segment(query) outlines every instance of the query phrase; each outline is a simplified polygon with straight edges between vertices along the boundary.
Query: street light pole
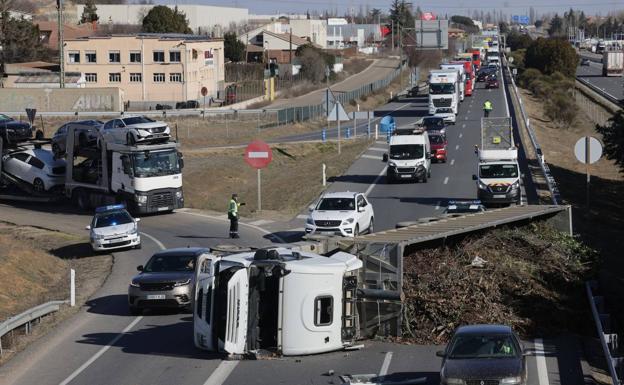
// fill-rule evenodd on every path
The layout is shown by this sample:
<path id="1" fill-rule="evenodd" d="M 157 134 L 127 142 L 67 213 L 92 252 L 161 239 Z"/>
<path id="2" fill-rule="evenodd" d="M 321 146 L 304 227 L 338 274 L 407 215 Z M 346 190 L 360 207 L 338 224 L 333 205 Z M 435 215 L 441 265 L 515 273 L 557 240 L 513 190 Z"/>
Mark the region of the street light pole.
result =
<path id="1" fill-rule="evenodd" d="M 57 0 L 58 20 L 58 34 L 59 56 L 59 88 L 65 88 L 65 84 L 64 55 L 63 26 L 63 0 Z"/>

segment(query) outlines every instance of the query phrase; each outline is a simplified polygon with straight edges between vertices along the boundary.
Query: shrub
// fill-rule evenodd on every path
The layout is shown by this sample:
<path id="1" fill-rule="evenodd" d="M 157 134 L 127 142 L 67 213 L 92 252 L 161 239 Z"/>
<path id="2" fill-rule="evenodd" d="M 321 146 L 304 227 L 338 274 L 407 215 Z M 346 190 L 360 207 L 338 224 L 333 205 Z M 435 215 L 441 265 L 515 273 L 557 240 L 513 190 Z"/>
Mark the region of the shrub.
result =
<path id="1" fill-rule="evenodd" d="M 576 69 L 578 62 L 578 57 L 574 48 L 566 40 L 553 38 L 551 39 L 538 38 L 528 46 L 525 56 L 525 66 L 528 68 L 534 68 L 547 75 L 553 74 L 557 71 L 568 77 L 574 77 L 576 73 Z"/>
<path id="2" fill-rule="evenodd" d="M 558 90 L 548 96 L 545 103 L 545 109 L 546 115 L 559 125 L 561 127 L 567 125 L 571 125 L 576 117 L 577 111 L 576 103 L 574 98 L 570 97 L 569 93 L 559 90 Z"/>
<path id="3" fill-rule="evenodd" d="M 357 101 L 355 99 L 351 99 L 349 102 L 350 105 L 355 107 L 357 105 Z"/>
<path id="4" fill-rule="evenodd" d="M 542 73 L 538 70 L 533 68 L 527 68 L 526 70 L 521 73 L 518 79 L 518 81 L 520 86 L 525 88 L 529 88 L 529 84 L 535 80 L 539 80 L 543 77 Z"/>

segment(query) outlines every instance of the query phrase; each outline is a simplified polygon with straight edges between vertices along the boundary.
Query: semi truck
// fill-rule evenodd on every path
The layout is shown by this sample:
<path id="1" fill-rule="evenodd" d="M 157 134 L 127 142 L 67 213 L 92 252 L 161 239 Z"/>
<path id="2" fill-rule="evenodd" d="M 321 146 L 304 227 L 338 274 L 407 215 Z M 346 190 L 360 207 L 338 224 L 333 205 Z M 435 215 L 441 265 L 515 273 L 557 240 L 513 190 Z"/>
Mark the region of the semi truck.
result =
<path id="1" fill-rule="evenodd" d="M 184 206 L 184 198 L 182 186 L 182 178 L 183 158 L 175 142 L 129 146 L 124 144 L 106 142 L 95 127 L 91 127 L 98 136 L 98 140 L 86 146 L 77 143 L 76 127 L 69 125 L 66 137 L 65 155 L 66 163 L 63 189 L 58 193 L 54 192 L 42 193 L 33 191 L 32 187 L 13 178 L 0 169 L 4 188 L 2 198 L 14 200 L 34 200 L 46 202 L 69 198 L 81 209 L 85 210 L 109 204 L 124 203 L 131 212 L 138 214 L 169 212 Z M 11 148 L 4 147 L 0 141 L 0 153 L 18 150 L 22 148 L 46 146 L 50 144 L 49 139 L 19 143 Z"/>
<path id="2" fill-rule="evenodd" d="M 441 109 L 450 111 L 457 116 L 460 97 L 459 76 L 458 71 L 454 70 L 431 70 L 429 74 L 429 101 L 428 105 L 429 109 L 429 114 L 433 115 Z"/>
<path id="3" fill-rule="evenodd" d="M 602 64 L 603 62 L 602 76 L 622 76 L 624 72 L 624 51 L 605 51 L 603 54 Z"/>
<path id="4" fill-rule="evenodd" d="M 521 204 L 520 171 L 518 160 L 518 152 L 513 140 L 511 125 L 511 118 L 482 118 L 481 125 L 481 146 L 475 149 L 478 156 L 477 173 L 472 176 L 476 182 L 478 199 L 482 201 L 486 206 L 502 204 Z"/>
<path id="5" fill-rule="evenodd" d="M 464 101 L 466 94 L 466 73 L 465 68 L 463 62 L 459 63 L 456 62 L 452 63 L 446 63 L 440 64 L 440 69 L 445 70 L 457 70 L 459 79 L 458 81 L 460 101 Z"/>

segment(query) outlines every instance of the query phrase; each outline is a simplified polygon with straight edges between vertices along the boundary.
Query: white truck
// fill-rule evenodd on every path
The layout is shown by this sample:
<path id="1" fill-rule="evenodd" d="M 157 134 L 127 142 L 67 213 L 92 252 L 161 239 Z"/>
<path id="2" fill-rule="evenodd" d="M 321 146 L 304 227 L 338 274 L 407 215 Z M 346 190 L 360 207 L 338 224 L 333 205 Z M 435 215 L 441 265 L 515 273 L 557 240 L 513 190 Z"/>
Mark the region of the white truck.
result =
<path id="1" fill-rule="evenodd" d="M 193 321 L 195 346 L 200 349 L 234 355 L 261 354 L 265 352 L 284 355 L 308 355 L 338 350 L 353 345 L 358 333 L 356 302 L 358 298 L 358 272 L 364 264 L 356 256 L 340 251 L 327 257 L 312 253 L 283 248 L 269 248 L 227 255 L 202 254 L 196 262 Z"/>
<path id="2" fill-rule="evenodd" d="M 427 131 L 422 128 L 416 128 L 404 129 L 398 128 L 390 138 L 389 147 L 389 153 L 384 153 L 382 157 L 383 161 L 388 163 L 386 176 L 386 180 L 390 183 L 403 180 L 415 180 L 426 183 L 427 179 L 431 177 L 431 147 Z"/>
<path id="3" fill-rule="evenodd" d="M 476 182 L 478 199 L 486 205 L 521 203 L 521 189 L 520 185 L 521 175 L 518 160 L 518 152 L 513 142 L 510 118 L 482 118 L 482 147 L 475 149 L 478 156 L 477 173 L 472 176 Z"/>
<path id="4" fill-rule="evenodd" d="M 624 51 L 605 51 L 603 54 L 602 64 L 603 62 L 602 76 L 622 76 L 624 72 Z"/>
<path id="5" fill-rule="evenodd" d="M 429 100 L 428 107 L 430 116 L 440 112 L 446 112 L 451 113 L 456 116 L 458 113 L 458 109 L 460 98 L 460 80 L 458 70 L 431 70 L 429 74 Z"/>
<path id="6" fill-rule="evenodd" d="M 459 89 L 460 101 L 463 101 L 465 97 L 466 72 L 463 63 L 459 64 L 454 64 L 444 63 L 440 65 L 440 69 L 445 70 L 457 70 L 459 78 Z"/>
<path id="7" fill-rule="evenodd" d="M 486 57 L 488 64 L 491 63 L 496 64 L 500 69 L 500 53 L 498 49 L 498 46 L 493 46 L 489 48 L 488 48 L 487 52 Z"/>

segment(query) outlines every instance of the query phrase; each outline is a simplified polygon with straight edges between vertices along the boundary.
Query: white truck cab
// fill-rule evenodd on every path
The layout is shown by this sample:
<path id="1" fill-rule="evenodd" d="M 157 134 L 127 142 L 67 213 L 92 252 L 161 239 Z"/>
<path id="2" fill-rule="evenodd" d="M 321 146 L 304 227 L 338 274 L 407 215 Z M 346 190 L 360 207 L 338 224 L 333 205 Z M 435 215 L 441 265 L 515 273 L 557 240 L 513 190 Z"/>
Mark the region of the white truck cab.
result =
<path id="1" fill-rule="evenodd" d="M 458 81 L 459 88 L 459 93 L 460 101 L 463 101 L 465 97 L 465 91 L 466 75 L 465 68 L 463 63 L 459 64 L 452 64 L 444 63 L 440 65 L 440 69 L 445 70 L 458 70 L 459 82 Z"/>
<path id="2" fill-rule="evenodd" d="M 358 269 L 362 268 L 362 261 L 355 256 L 344 252 L 338 252 L 328 257 L 312 253 L 283 248 L 270 248 L 224 256 L 219 256 L 207 253 L 200 256 L 196 264 L 196 271 L 193 318 L 194 322 L 194 344 L 200 349 L 236 355 L 252 354 L 264 351 L 285 355 L 307 355 L 339 350 L 352 344 L 355 336 L 355 306 Z"/>
<path id="3" fill-rule="evenodd" d="M 414 129 L 397 129 L 390 138 L 389 149 L 389 153 L 383 154 L 382 160 L 388 163 L 386 178 L 389 183 L 399 180 L 415 180 L 426 183 L 431 174 L 431 148 L 428 134 L 424 129 L 420 128 Z"/>
<path id="4" fill-rule="evenodd" d="M 478 164 L 478 174 L 473 175 L 473 179 L 477 181 L 477 191 L 478 199 L 486 205 L 493 204 L 520 204 L 521 198 L 520 180 L 521 176 L 517 158 L 518 153 L 516 148 L 511 148 L 504 150 L 478 150 L 479 159 Z"/>
<path id="5" fill-rule="evenodd" d="M 457 115 L 460 96 L 460 81 L 459 72 L 456 70 L 431 70 L 429 74 L 429 114 L 433 115 L 437 113 L 439 108 L 440 109 L 448 110 L 450 108 L 453 114 Z"/>

